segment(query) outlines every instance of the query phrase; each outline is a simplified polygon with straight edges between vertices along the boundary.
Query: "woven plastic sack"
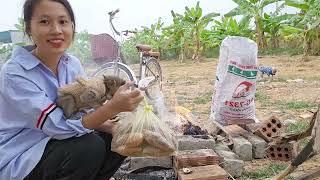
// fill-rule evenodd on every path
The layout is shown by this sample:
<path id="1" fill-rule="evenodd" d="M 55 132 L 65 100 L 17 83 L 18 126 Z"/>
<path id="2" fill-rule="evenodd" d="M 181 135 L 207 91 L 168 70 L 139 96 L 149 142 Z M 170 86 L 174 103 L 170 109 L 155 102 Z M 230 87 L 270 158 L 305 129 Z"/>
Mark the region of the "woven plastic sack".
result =
<path id="1" fill-rule="evenodd" d="M 215 84 L 211 108 L 211 118 L 223 125 L 232 124 L 244 124 L 256 122 L 255 111 L 255 105 L 254 100 L 256 88 L 257 72 L 257 67 L 258 63 L 257 56 L 258 51 L 257 44 L 252 40 L 242 37 L 228 37 L 223 40 L 220 49 L 220 54 L 217 68 Z"/>
<path id="2" fill-rule="evenodd" d="M 134 112 L 127 112 L 119 114 L 119 121 L 117 122 L 113 131 L 113 139 L 111 145 L 111 150 L 125 156 L 137 156 L 141 157 L 146 156 L 168 156 L 173 154 L 176 150 L 177 144 L 176 140 L 173 135 L 173 132 L 166 123 L 157 117 L 153 112 L 153 107 L 148 104 L 146 98 L 143 103 L 136 108 L 138 109 Z"/>

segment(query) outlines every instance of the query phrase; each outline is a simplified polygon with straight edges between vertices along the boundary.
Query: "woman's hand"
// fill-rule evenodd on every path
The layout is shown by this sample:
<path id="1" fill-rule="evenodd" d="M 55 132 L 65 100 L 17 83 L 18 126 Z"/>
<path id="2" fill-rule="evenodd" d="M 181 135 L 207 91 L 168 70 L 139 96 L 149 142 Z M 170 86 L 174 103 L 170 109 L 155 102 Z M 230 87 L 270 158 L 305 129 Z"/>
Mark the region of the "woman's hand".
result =
<path id="1" fill-rule="evenodd" d="M 121 112 L 125 112 L 132 111 L 136 108 L 143 99 L 144 98 L 140 90 L 139 89 L 135 89 L 131 91 L 130 92 L 130 87 L 133 87 L 133 82 L 129 82 L 124 85 L 119 87 L 119 88 L 114 95 L 113 98 L 104 104 L 95 111 L 91 113 L 84 116 L 83 119 L 82 123 L 85 128 L 91 129 L 95 129 L 100 128 L 100 126 L 107 120 L 105 119 L 110 119 L 116 115 Z"/>
<path id="2" fill-rule="evenodd" d="M 113 110 L 118 112 L 118 113 L 122 112 L 133 111 L 139 104 L 143 99 L 144 98 L 140 90 L 136 88 L 131 91 L 130 90 L 133 86 L 133 82 L 127 82 L 126 84 L 120 87 L 119 88 L 113 96 L 113 98 L 107 102 L 112 106 L 112 108 Z"/>
<path id="3" fill-rule="evenodd" d="M 114 126 L 114 123 L 116 122 L 110 122 L 112 121 L 108 120 L 107 121 L 100 125 L 96 130 L 98 130 L 98 131 L 110 134 L 112 134 L 112 130 Z"/>

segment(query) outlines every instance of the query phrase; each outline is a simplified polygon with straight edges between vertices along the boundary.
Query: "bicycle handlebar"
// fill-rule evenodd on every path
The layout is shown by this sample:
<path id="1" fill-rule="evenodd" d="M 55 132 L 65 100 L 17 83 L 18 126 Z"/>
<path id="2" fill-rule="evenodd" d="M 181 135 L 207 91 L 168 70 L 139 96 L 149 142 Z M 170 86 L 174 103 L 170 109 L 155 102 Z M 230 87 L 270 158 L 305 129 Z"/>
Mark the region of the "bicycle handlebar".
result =
<path id="1" fill-rule="evenodd" d="M 122 35 L 128 36 L 129 33 L 134 34 L 138 33 L 136 32 L 138 31 L 127 30 L 123 31 L 120 32 L 125 33 Z"/>
<path id="2" fill-rule="evenodd" d="M 116 30 L 112 22 L 113 19 L 115 15 L 116 14 L 121 10 L 117 9 L 114 11 L 112 11 L 108 12 L 109 16 L 109 22 L 114 32 L 118 35 L 120 35 L 120 32 Z"/>
<path id="3" fill-rule="evenodd" d="M 108 12 L 109 16 L 109 22 L 113 30 L 116 34 L 120 36 L 120 33 L 121 32 L 117 31 L 112 21 L 113 20 L 115 15 L 121 10 L 117 9 L 116 10 Z M 123 31 L 121 31 L 122 34 L 123 32 L 123 35 L 128 36 L 129 32 L 130 33 L 134 34 L 138 32 L 137 31 L 127 30 Z"/>
<path id="4" fill-rule="evenodd" d="M 113 11 L 108 12 L 108 14 L 112 17 L 116 16 L 114 15 L 116 14 L 120 11 L 119 8 Z"/>

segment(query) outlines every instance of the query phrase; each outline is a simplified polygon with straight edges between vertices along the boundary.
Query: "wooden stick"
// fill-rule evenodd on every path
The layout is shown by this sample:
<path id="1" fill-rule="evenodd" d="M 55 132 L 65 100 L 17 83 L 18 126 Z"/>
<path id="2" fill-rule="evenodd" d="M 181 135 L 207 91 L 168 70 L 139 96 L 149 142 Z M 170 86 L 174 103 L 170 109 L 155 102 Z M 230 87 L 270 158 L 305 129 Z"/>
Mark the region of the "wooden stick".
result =
<path id="1" fill-rule="evenodd" d="M 301 133 L 296 136 L 290 136 L 293 137 L 300 138 L 304 136 L 307 137 L 306 134 L 311 134 L 308 136 L 312 135 L 312 137 L 309 141 L 308 143 L 303 149 L 297 156 L 296 158 L 292 160 L 291 164 L 282 172 L 278 175 L 271 179 L 276 180 L 281 180 L 283 179 L 292 172 L 300 165 L 304 162 L 309 159 L 317 153 L 318 153 L 319 149 L 319 141 L 320 135 L 318 131 L 319 130 L 318 128 L 320 119 L 319 108 L 320 110 L 320 105 L 319 103 L 317 112 L 314 115 L 310 123 L 310 127 L 305 132 Z"/>
<path id="2" fill-rule="evenodd" d="M 310 171 L 294 179 L 299 180 L 306 180 L 315 178 L 320 176 L 320 167 L 317 168 L 317 169 Z"/>
<path id="3" fill-rule="evenodd" d="M 304 131 L 300 133 L 296 134 L 287 134 L 283 136 L 276 140 L 276 143 L 286 143 L 292 141 L 297 141 L 307 137 L 311 136 L 313 128 L 314 128 L 315 122 L 317 118 L 318 111 L 316 112 L 315 112 L 309 124 L 309 128 Z"/>
<path id="4" fill-rule="evenodd" d="M 293 159 L 291 163 L 285 170 L 275 177 L 274 176 L 273 180 L 281 180 L 283 179 L 297 168 L 297 167 L 308 159 L 310 159 L 309 158 L 313 151 L 314 139 L 313 137 L 304 148 L 298 155 L 295 159 Z"/>

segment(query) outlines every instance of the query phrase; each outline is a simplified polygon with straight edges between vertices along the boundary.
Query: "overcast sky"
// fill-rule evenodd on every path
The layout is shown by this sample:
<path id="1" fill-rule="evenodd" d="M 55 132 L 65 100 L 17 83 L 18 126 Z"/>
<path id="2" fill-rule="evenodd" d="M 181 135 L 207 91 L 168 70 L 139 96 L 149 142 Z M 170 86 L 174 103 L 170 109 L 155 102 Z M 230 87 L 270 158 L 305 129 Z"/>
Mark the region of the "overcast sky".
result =
<path id="1" fill-rule="evenodd" d="M 142 26 L 149 26 L 157 21 L 160 16 L 166 24 L 170 24 L 172 19 L 170 11 L 173 10 L 179 13 L 184 13 L 184 6 L 195 6 L 197 1 L 198 0 L 69 0 L 74 10 L 76 18 L 77 31 L 87 30 L 89 33 L 96 34 L 106 32 L 110 33 L 110 28 L 108 22 L 108 17 L 107 12 L 119 8 L 120 10 L 115 21 L 115 25 L 120 30 L 139 28 Z M 0 0 L 0 31 L 11 30 L 15 29 L 14 25 L 22 15 L 22 7 L 25 0 Z M 203 10 L 204 15 L 210 12 L 216 12 L 224 14 L 237 6 L 232 0 L 200 0 L 200 6 Z M 268 7 L 269 10 L 274 7 Z M 288 11 L 292 11 L 290 8 Z"/>

